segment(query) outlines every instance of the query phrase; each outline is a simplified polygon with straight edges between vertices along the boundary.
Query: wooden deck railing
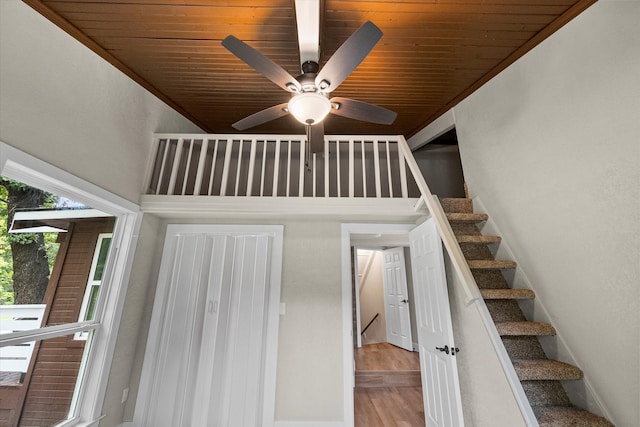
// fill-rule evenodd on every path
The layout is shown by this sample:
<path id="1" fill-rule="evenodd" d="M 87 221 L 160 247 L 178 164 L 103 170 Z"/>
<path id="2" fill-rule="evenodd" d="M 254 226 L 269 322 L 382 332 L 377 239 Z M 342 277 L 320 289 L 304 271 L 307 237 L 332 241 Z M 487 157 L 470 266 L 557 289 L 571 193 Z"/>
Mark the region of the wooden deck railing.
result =
<path id="1" fill-rule="evenodd" d="M 398 145 L 399 137 L 349 136 L 326 136 L 324 153 L 314 154 L 307 160 L 304 147 L 305 139 L 301 136 L 265 135 L 155 135 L 154 140 L 157 148 L 148 183 L 147 194 L 160 195 L 188 195 L 273 197 L 394 198 L 418 197 L 419 193 L 414 180 L 407 176 L 406 162 Z"/>
<path id="2" fill-rule="evenodd" d="M 0 305 L 0 334 L 24 331 L 34 329 L 40 328 L 46 305 L 42 304 L 35 304 L 31 305 Z M 34 346 L 34 341 L 26 343 L 0 347 L 0 372 L 27 372 Z"/>

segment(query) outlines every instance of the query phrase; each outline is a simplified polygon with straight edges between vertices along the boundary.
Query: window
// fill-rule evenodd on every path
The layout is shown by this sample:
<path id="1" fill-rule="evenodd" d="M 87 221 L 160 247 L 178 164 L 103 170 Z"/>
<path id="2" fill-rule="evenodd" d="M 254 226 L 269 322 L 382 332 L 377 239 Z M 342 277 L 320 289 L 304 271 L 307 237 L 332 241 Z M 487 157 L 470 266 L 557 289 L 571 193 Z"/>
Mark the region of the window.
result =
<path id="1" fill-rule="evenodd" d="M 95 252 L 90 248 L 94 261 L 86 289 L 80 288 L 81 308 L 70 321 L 39 327 L 28 326 L 25 330 L 0 334 L 0 348 L 19 346 L 47 347 L 59 341 L 76 342 L 76 350 L 81 355 L 70 405 L 64 416 L 54 421 L 56 426 L 89 425 L 96 423 L 100 417 L 115 345 L 117 331 L 127 286 L 135 240 L 140 224 L 141 215 L 136 205 L 0 142 L 0 175 L 93 208 L 111 221 L 108 237 L 103 235 Z M 84 340 L 73 340 L 77 335 L 84 336 Z M 96 287 L 95 278 L 99 283 Z"/>
<path id="2" fill-rule="evenodd" d="M 85 291 L 78 319 L 79 322 L 93 320 L 95 316 L 95 312 L 97 305 L 100 288 L 102 281 L 106 262 L 112 238 L 112 233 L 102 233 L 99 234 L 90 269 L 88 282 Z M 87 340 L 87 332 L 75 334 L 75 339 Z"/>

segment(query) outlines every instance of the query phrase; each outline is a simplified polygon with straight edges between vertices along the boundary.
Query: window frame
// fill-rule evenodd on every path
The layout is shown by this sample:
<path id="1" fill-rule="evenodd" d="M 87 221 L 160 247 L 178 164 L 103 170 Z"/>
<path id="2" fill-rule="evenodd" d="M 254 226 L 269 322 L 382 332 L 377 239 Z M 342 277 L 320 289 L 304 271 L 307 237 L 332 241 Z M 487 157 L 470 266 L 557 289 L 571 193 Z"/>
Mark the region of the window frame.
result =
<path id="1" fill-rule="evenodd" d="M 87 315 L 87 311 L 91 303 L 92 296 L 95 288 L 98 288 L 95 302 L 94 311 L 99 302 L 100 294 L 105 271 L 108 267 L 106 263 L 107 258 L 106 257 L 103 267 L 103 271 L 99 280 L 95 280 L 94 278 L 99 261 L 103 242 L 108 239 L 110 240 L 107 250 L 107 257 L 110 250 L 111 250 L 111 241 L 113 237 L 113 233 L 99 233 L 97 239 L 89 274 L 77 322 L 90 321 L 94 319 L 86 319 Z M 86 332 L 78 332 L 74 334 L 74 340 L 83 341 L 87 341 L 88 333 Z M 95 319 L 95 310 L 93 316 Z"/>
<path id="2" fill-rule="evenodd" d="M 112 215 L 116 218 L 112 234 L 111 248 L 108 255 L 94 320 L 73 323 L 8 334 L 0 335 L 0 345 L 13 345 L 30 341 L 69 335 L 84 331 L 93 330 L 90 349 L 85 355 L 76 385 L 75 399 L 72 403 L 68 419 L 58 423 L 56 427 L 79 426 L 88 426 L 96 423 L 103 417 L 101 413 L 107 387 L 121 317 L 133 261 L 133 256 L 142 218 L 139 206 L 129 201 L 6 144 L 0 140 L 0 174 L 7 177 L 58 195 L 71 199 Z"/>

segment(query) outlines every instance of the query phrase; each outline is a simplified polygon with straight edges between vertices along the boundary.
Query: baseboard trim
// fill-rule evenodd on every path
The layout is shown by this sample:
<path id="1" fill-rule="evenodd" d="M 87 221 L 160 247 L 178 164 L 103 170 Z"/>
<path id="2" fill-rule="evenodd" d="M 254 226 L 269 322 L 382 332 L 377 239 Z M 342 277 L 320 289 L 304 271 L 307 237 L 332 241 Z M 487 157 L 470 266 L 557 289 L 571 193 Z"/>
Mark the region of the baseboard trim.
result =
<path id="1" fill-rule="evenodd" d="M 276 421 L 273 427 L 345 427 L 344 421 Z"/>

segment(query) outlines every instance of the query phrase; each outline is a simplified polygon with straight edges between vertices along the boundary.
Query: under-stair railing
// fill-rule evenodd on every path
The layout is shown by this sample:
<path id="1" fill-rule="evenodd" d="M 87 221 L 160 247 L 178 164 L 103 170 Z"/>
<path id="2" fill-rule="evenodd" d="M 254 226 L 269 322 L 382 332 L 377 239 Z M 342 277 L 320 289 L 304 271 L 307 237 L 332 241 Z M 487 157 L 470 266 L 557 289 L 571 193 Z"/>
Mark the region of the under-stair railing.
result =
<path id="1" fill-rule="evenodd" d="M 415 182 L 407 176 L 405 160 L 399 149 L 402 136 L 326 136 L 324 151 L 306 159 L 305 137 L 300 135 L 182 135 L 158 134 L 154 137 L 156 153 L 148 180 L 147 195 L 184 195 L 207 196 L 372 198 L 401 198 L 418 197 L 419 193 Z"/>
<path id="2" fill-rule="evenodd" d="M 362 335 L 364 335 L 367 330 L 375 321 L 380 315 L 380 313 L 376 313 L 375 315 L 365 327 L 362 331 L 361 334 Z"/>

